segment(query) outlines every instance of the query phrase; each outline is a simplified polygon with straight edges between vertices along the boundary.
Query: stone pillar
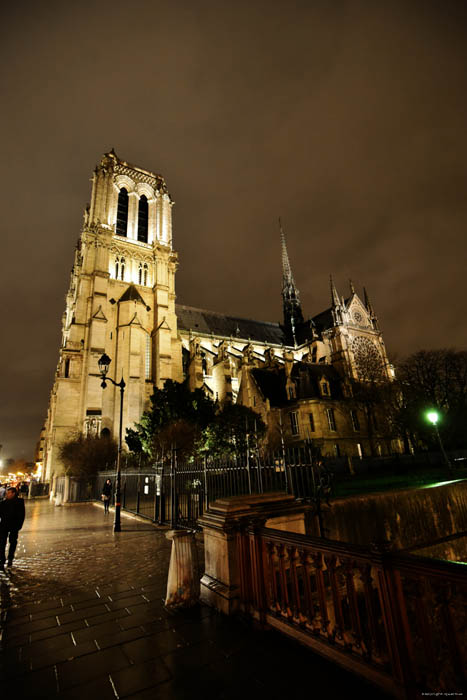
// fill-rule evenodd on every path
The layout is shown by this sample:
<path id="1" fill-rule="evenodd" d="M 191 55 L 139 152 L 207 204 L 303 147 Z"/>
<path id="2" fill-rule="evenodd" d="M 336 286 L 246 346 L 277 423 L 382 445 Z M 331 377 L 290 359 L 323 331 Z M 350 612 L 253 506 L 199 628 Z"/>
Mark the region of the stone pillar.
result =
<path id="1" fill-rule="evenodd" d="M 166 533 L 167 539 L 172 540 L 172 546 L 168 577 L 165 605 L 172 607 L 187 607 L 197 603 L 199 596 L 199 590 L 198 573 L 196 569 L 195 534 L 193 530 L 171 530 Z"/>
<path id="2" fill-rule="evenodd" d="M 251 523 L 263 523 L 268 527 L 275 528 L 277 523 L 279 529 L 304 532 L 305 512 L 308 507 L 296 502 L 294 496 L 283 493 L 269 493 L 267 494 L 238 496 L 220 499 L 211 504 L 207 512 L 198 522 L 203 529 L 205 552 L 205 572 L 201 580 L 200 597 L 202 601 L 226 614 L 232 614 L 241 607 L 241 563 L 238 550 L 242 545 L 242 530 Z"/>

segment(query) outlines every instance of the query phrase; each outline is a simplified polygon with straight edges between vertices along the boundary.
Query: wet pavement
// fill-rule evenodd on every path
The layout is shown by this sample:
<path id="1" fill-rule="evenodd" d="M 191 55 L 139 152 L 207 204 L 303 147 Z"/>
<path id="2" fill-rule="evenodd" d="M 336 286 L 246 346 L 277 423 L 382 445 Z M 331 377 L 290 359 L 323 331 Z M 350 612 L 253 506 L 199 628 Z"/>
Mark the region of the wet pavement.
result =
<path id="1" fill-rule="evenodd" d="M 106 699 L 125 698 L 135 700 L 192 698 L 202 694 L 220 700 L 239 698 L 302 698 L 306 695 L 341 697 L 354 694 L 365 700 L 385 697 L 381 692 L 275 632 L 260 630 L 245 621 L 226 617 L 203 605 L 179 612 L 168 611 L 163 604 L 171 546 L 163 529 L 146 522 L 122 517 L 122 533 L 112 532 L 113 515 L 104 515 L 102 507 L 89 504 L 61 507 L 52 506 L 47 500 L 26 503 L 27 518 L 20 536 L 14 568 L 0 575 L 2 697 Z M 7 677 L 14 679 L 10 693 L 3 694 Z"/>

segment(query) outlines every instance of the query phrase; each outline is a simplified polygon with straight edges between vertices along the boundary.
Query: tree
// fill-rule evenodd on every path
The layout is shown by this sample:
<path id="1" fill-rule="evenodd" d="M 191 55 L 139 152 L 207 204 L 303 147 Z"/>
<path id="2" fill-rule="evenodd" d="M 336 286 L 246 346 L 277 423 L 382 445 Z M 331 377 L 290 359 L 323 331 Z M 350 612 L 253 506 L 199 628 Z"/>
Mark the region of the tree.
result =
<path id="1" fill-rule="evenodd" d="M 108 436 L 86 436 L 82 433 L 77 433 L 61 444 L 59 450 L 59 457 L 65 466 L 67 475 L 84 478 L 88 478 L 96 474 L 99 470 L 114 466 L 117 457 L 118 446 L 115 440 Z"/>
<path id="2" fill-rule="evenodd" d="M 437 450 L 437 440 L 432 427 L 427 424 L 425 416 L 427 409 L 436 409 L 442 416 L 439 428 L 443 435 L 443 440 L 447 448 L 453 449 L 465 447 L 467 443 L 466 431 L 467 419 L 467 352 L 450 349 L 440 349 L 436 350 L 422 350 L 410 355 L 398 365 L 398 380 L 403 400 L 400 407 L 399 421 L 410 435 L 414 446 L 429 446 Z"/>
<path id="3" fill-rule="evenodd" d="M 201 450 L 215 457 L 245 453 L 248 447 L 256 449 L 266 433 L 266 427 L 260 415 L 248 407 L 238 404 L 226 403 L 217 413 L 212 422 L 203 430 Z"/>
<path id="4" fill-rule="evenodd" d="M 191 392 L 186 382 L 181 383 L 166 379 L 163 389 L 155 388 L 150 400 L 152 405 L 142 416 L 139 423 L 135 425 L 135 429 L 127 429 L 126 436 L 126 443 L 133 452 L 143 452 L 156 460 L 163 460 L 173 447 L 177 447 L 179 456 L 186 456 L 192 453 L 201 437 L 202 432 L 214 419 L 216 405 L 205 393 L 201 388 Z"/>

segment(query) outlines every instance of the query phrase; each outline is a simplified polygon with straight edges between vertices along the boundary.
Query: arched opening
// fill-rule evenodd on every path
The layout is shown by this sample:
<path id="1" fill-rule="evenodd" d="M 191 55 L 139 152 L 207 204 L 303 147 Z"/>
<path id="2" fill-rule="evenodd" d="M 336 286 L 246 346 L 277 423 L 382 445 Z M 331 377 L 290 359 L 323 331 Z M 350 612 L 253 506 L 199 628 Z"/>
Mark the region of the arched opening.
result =
<path id="1" fill-rule="evenodd" d="M 118 198 L 117 212 L 116 231 L 117 235 L 127 237 L 128 215 L 128 193 L 126 189 L 122 188 L 119 193 Z"/>
<path id="2" fill-rule="evenodd" d="M 111 437 L 111 433 L 109 429 L 107 428 L 103 428 L 101 432 L 101 437 L 103 438 L 107 438 L 107 439 Z"/>
<path id="3" fill-rule="evenodd" d="M 143 283 L 146 287 L 148 283 L 148 266 L 145 262 L 143 269 L 143 274 L 144 272 L 143 278 L 144 276 Z"/>
<path id="4" fill-rule="evenodd" d="M 138 270 L 138 284 L 140 285 L 142 284 L 143 276 L 143 270 L 142 263 L 139 263 Z"/>
<path id="5" fill-rule="evenodd" d="M 148 242 L 148 201 L 146 196 L 142 195 L 139 200 L 138 215 L 138 233 L 137 235 L 138 241 L 146 243 Z"/>
<path id="6" fill-rule="evenodd" d="M 121 257 L 120 259 L 121 273 L 121 280 L 124 280 L 125 274 L 125 258 Z"/>

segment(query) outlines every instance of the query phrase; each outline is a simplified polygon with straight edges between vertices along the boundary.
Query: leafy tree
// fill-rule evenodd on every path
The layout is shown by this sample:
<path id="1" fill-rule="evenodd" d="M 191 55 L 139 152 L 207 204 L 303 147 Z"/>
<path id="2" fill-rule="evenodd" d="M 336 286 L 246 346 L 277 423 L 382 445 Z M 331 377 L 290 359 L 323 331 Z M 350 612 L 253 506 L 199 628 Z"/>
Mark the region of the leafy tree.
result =
<path id="1" fill-rule="evenodd" d="M 59 450 L 59 457 L 65 466 L 67 475 L 85 478 L 92 476 L 102 469 L 114 466 L 117 457 L 118 446 L 115 440 L 108 436 L 86 436 L 82 433 L 77 433 L 61 444 Z"/>
<path id="2" fill-rule="evenodd" d="M 150 400 L 151 404 L 150 409 L 144 413 L 135 429 L 127 429 L 126 442 L 130 449 L 135 452 L 143 452 L 157 460 L 162 460 L 175 445 L 180 455 L 185 456 L 193 452 L 202 432 L 214 419 L 216 405 L 205 393 L 201 388 L 191 392 L 186 382 L 181 383 L 166 379 L 163 389 L 155 388 Z"/>
<path id="3" fill-rule="evenodd" d="M 263 439 L 266 433 L 266 427 L 260 415 L 248 407 L 238 404 L 226 403 L 203 432 L 201 450 L 215 457 L 244 453 L 249 445 L 257 447 L 259 442 Z"/>

